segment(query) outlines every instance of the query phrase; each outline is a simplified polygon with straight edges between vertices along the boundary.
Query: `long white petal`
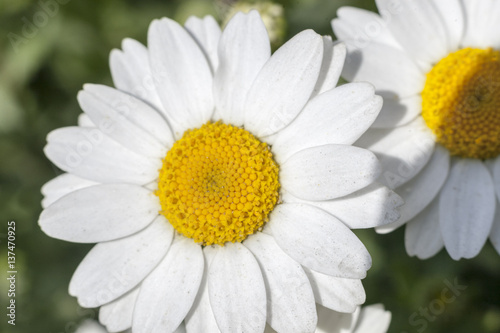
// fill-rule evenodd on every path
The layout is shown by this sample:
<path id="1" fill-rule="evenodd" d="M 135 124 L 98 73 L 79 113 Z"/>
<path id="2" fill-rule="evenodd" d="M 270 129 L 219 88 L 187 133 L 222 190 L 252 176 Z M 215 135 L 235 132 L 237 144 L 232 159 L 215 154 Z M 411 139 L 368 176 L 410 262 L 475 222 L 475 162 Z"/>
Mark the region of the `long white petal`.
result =
<path id="1" fill-rule="evenodd" d="M 437 198 L 414 218 L 409 221 L 405 229 L 405 245 L 407 253 L 411 256 L 416 256 L 421 259 L 427 259 L 438 253 L 444 246 L 443 238 L 441 234 L 439 219 L 439 199 Z"/>
<path id="2" fill-rule="evenodd" d="M 394 223 L 383 226 L 377 228 L 377 232 L 382 233 L 389 232 L 402 225 L 413 218 L 423 210 L 437 196 L 446 180 L 449 172 L 450 157 L 448 151 L 443 147 L 438 145 L 429 162 L 420 173 L 415 176 L 412 180 L 398 188 L 396 191 L 403 199 L 405 203 L 400 209 L 401 215 L 400 219 Z"/>
<path id="3" fill-rule="evenodd" d="M 95 185 L 99 184 L 98 183 L 85 179 L 79 177 L 69 173 L 64 173 L 51 180 L 42 186 L 41 191 L 45 198 L 42 201 L 42 206 L 44 209 L 67 194 L 68 194 L 79 189 Z"/>
<path id="4" fill-rule="evenodd" d="M 284 203 L 294 202 L 307 204 L 315 206 L 324 210 L 336 217 L 351 229 L 360 229 L 377 227 L 397 221 L 401 215 L 399 211 L 404 202 L 400 196 L 386 187 L 376 183 L 374 183 L 362 189 L 347 196 L 332 200 L 320 201 L 309 201 L 298 199 L 288 192 L 282 191 L 281 197 Z"/>
<path id="5" fill-rule="evenodd" d="M 453 52 L 457 50 L 461 45 L 465 30 L 465 15 L 463 6 L 462 1 L 458 0 L 441 0 L 439 1 L 435 1 L 433 2 L 446 28 L 448 43 L 448 48 L 449 52 Z"/>
<path id="6" fill-rule="evenodd" d="M 324 49 L 323 54 L 323 60 L 320 72 L 316 86 L 312 94 L 313 97 L 335 88 L 341 75 L 347 53 L 346 45 L 342 43 L 338 43 L 334 45 L 330 36 L 323 36 Z"/>
<path id="7" fill-rule="evenodd" d="M 197 296 L 190 311 L 187 315 L 185 320 L 186 326 L 186 330 L 189 332 L 202 332 L 204 331 L 214 333 L 220 333 L 210 302 L 208 290 L 208 272 L 217 251 L 218 245 L 214 245 L 210 246 L 206 246 L 203 250 L 205 263 L 205 268 L 199 291 Z"/>
<path id="8" fill-rule="evenodd" d="M 322 37 L 311 30 L 305 30 L 295 36 L 275 52 L 259 73 L 249 91 L 245 105 L 246 117 L 244 127 L 258 137 L 269 135 L 279 131 L 287 125 L 297 116 L 309 99 L 317 82 L 323 58 L 323 42 Z"/>
<path id="9" fill-rule="evenodd" d="M 44 232 L 51 237 L 68 241 L 82 243 L 93 243 L 117 239 L 134 233 L 146 227 L 158 215 L 159 207 L 158 199 L 152 192 L 136 185 L 124 184 L 107 184 L 92 186 L 75 191 L 63 197 L 45 209 L 40 215 L 39 224 Z"/>
<path id="10" fill-rule="evenodd" d="M 373 304 L 375 305 L 366 306 L 362 307 L 353 333 L 386 333 L 390 325 L 392 315 L 391 312 L 385 310 L 383 304 Z"/>
<path id="11" fill-rule="evenodd" d="M 350 83 L 326 92 L 312 99 L 294 121 L 287 127 L 278 133 L 272 147 L 278 162 L 281 163 L 297 152 L 304 149 L 329 144 L 352 144 L 367 130 L 374 121 L 382 106 L 382 98 L 375 95 L 373 86 L 367 83 Z"/>
<path id="12" fill-rule="evenodd" d="M 217 53 L 218 51 L 218 46 L 221 34 L 221 30 L 218 24 L 212 16 L 207 15 L 202 19 L 193 16 L 189 17 L 185 23 L 185 27 L 188 31 L 198 43 L 205 53 L 210 63 L 213 72 L 215 72 L 218 67 L 219 61 Z"/>
<path id="13" fill-rule="evenodd" d="M 399 187 L 413 178 L 425 167 L 433 154 L 435 145 L 435 140 L 433 135 L 422 119 L 419 117 L 407 125 L 388 130 L 384 129 L 369 129 L 356 143 L 356 145 L 370 150 L 375 152 L 381 163 L 383 172 L 378 181 L 392 189 Z"/>
<path id="14" fill-rule="evenodd" d="M 140 283 L 155 267 L 166 254 L 172 241 L 174 229 L 161 214 L 145 229 L 131 236 L 112 241 L 99 243 L 87 254 L 74 273 L 69 286 L 69 293 L 77 297 L 80 304 L 85 307 L 96 307 L 114 300 L 130 290 Z"/>
<path id="15" fill-rule="evenodd" d="M 161 166 L 161 158 L 149 158 L 138 154 L 122 146 L 104 134 L 96 128 L 70 127 L 63 127 L 50 132 L 47 137 L 48 142 L 44 149 L 46 156 L 59 168 L 82 178 L 104 183 L 118 183 L 122 182 L 142 185 L 150 182 L 157 178 L 158 170 Z"/>
<path id="16" fill-rule="evenodd" d="M 444 23 L 433 0 L 416 0 L 397 2 L 396 6 L 392 0 L 376 0 L 377 6 L 380 12 L 384 14 L 387 25 L 392 34 L 399 43 L 405 48 L 407 52 L 417 60 L 429 63 L 435 63 L 448 54 L 448 38 Z"/>
<path id="17" fill-rule="evenodd" d="M 330 309 L 340 312 L 347 313 L 351 313 L 356 310 L 357 306 L 365 302 L 366 296 L 361 280 L 355 279 L 339 278 L 319 273 L 306 267 L 303 268 L 306 273 L 313 289 L 315 298 L 317 303 Z"/>
<path id="18" fill-rule="evenodd" d="M 463 46 L 468 47 L 475 47 L 484 48 L 491 47 L 496 48 L 500 47 L 500 35 L 496 32 L 499 19 L 500 19 L 500 2 L 493 0 L 485 0 L 481 1 L 467 0 L 462 0 L 465 10 L 465 18 L 466 24 L 465 35 L 463 41 Z"/>
<path id="19" fill-rule="evenodd" d="M 209 268 L 208 283 L 209 298 L 218 326 L 222 332 L 264 332 L 266 320 L 266 293 L 264 281 L 258 264 L 252 253 L 240 243 L 226 243 L 224 247 L 219 249 Z"/>
<path id="20" fill-rule="evenodd" d="M 378 177 L 381 171 L 379 162 L 373 153 L 367 150 L 347 145 L 327 145 L 305 149 L 293 155 L 281 165 L 280 175 L 281 183 L 284 189 L 289 191 L 295 196 L 307 200 L 329 200 L 348 195 L 373 183 Z"/>
<path id="21" fill-rule="evenodd" d="M 113 88 L 102 85 L 86 84 L 83 91 L 79 91 L 78 98 L 80 106 L 102 132 L 122 145 L 139 154 L 151 157 L 163 158 L 167 149 L 173 145 L 174 140 L 169 126 L 159 113 L 150 106 L 136 98 Z"/>
<path id="22" fill-rule="evenodd" d="M 320 209 L 304 204 L 281 204 L 276 207 L 271 214 L 268 225 L 279 246 L 292 258 L 304 266 L 324 274 L 347 278 L 364 278 L 371 265 L 371 257 L 364 246 L 348 227 L 331 215 Z"/>
<path id="23" fill-rule="evenodd" d="M 138 286 L 126 294 L 114 301 L 102 306 L 99 311 L 99 320 L 106 328 L 108 332 L 112 333 L 117 332 L 121 332 L 130 328 L 131 328 L 132 324 L 133 313 L 139 290 Z"/>
<path id="24" fill-rule="evenodd" d="M 254 255 L 260 265 L 266 286 L 267 296 L 267 323 L 278 332 L 310 332 L 314 331 L 317 321 L 315 301 L 312 289 L 307 277 L 300 265 L 283 252 L 272 237 L 262 233 L 256 233 L 245 240 L 244 244 Z"/>
<path id="25" fill-rule="evenodd" d="M 439 220 L 445 246 L 451 257 L 456 260 L 475 257 L 480 252 L 490 233 L 494 220 L 496 201 L 495 191 L 492 182 L 492 177 L 482 161 L 470 159 L 459 159 L 452 167 L 448 179 L 444 185 L 440 195 Z"/>
<path id="26" fill-rule="evenodd" d="M 404 98 L 417 95 L 422 91 L 425 83 L 425 74 L 409 56 L 408 54 L 403 51 L 387 45 L 375 43 L 371 43 L 361 48 L 355 48 L 352 41 L 345 41 L 348 49 L 348 53 L 342 76 L 350 82 L 361 81 L 366 81 L 372 83 L 379 92 L 384 92 L 384 96 L 394 98 Z"/>
<path id="27" fill-rule="evenodd" d="M 208 61 L 197 43 L 185 29 L 173 20 L 166 18 L 152 21 L 148 33 L 148 42 L 150 57 L 154 80 L 158 90 L 158 94 L 164 107 L 165 114 L 174 132 L 175 138 L 180 138 L 186 129 L 200 126 L 208 121 L 213 113 L 212 76 Z"/>
<path id="28" fill-rule="evenodd" d="M 126 38 L 122 43 L 123 51 L 115 49 L 110 53 L 110 68 L 113 81 L 116 88 L 125 92 L 133 95 L 154 107 L 156 110 L 162 110 L 162 106 L 153 80 L 153 76 L 151 70 L 148 51 L 145 46 L 135 40 Z"/>
<path id="29" fill-rule="evenodd" d="M 149 276 L 142 283 L 134 312 L 132 331 L 138 333 L 149 333 L 172 332 L 179 327 L 190 309 L 198 292 L 204 269 L 203 253 L 200 246 L 191 239 L 178 235 L 174 240 L 166 256 Z"/>
<path id="30" fill-rule="evenodd" d="M 267 31 L 257 11 L 251 11 L 249 14 L 237 13 L 231 20 L 223 31 L 219 44 L 218 53 L 220 64 L 215 74 L 214 81 L 214 95 L 216 108 L 218 113 L 225 122 L 237 126 L 243 126 L 245 119 L 245 101 L 251 86 L 257 75 L 271 55 L 270 43 Z"/>
<path id="31" fill-rule="evenodd" d="M 402 48 L 397 41 L 396 41 L 387 27 L 387 23 L 376 13 L 363 9 L 352 7 L 341 7 L 337 12 L 337 18 L 331 21 L 333 29 L 337 37 L 341 40 L 349 40 L 355 43 L 356 48 L 362 48 L 371 43 L 384 44 L 396 48 Z"/>

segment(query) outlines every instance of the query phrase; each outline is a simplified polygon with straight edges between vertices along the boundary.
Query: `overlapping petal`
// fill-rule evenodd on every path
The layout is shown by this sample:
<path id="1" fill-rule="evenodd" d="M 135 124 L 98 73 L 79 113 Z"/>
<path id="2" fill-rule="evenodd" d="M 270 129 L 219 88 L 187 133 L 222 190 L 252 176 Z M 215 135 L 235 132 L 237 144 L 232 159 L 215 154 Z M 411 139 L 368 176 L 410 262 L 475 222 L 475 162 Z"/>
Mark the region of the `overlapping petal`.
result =
<path id="1" fill-rule="evenodd" d="M 266 63 L 254 81 L 248 93 L 245 105 L 245 128 L 259 137 L 273 134 L 286 126 L 297 116 L 309 99 L 314 89 L 318 79 L 323 57 L 323 38 L 309 29 L 296 35 L 273 54 L 271 58 Z"/>
<path id="2" fill-rule="evenodd" d="M 264 331 L 267 316 L 266 303 L 266 291 L 260 267 L 252 253 L 240 243 L 227 243 L 223 248 L 219 248 L 209 268 L 208 279 L 208 288 L 210 301 L 218 327 L 223 332 L 260 332 Z"/>
<path id="3" fill-rule="evenodd" d="M 451 257 L 456 260 L 475 257 L 484 245 L 490 233 L 493 224 L 497 199 L 496 198 L 491 175 L 481 160 L 462 159 L 455 162 L 451 169 L 450 174 L 440 194 L 439 207 L 439 220 L 445 246 Z"/>
<path id="4" fill-rule="evenodd" d="M 199 289 L 204 269 L 204 265 L 202 249 L 190 239 L 180 236 L 176 236 L 166 256 L 154 270 L 142 283 L 135 307 L 132 327 L 133 331 L 138 333 L 161 332 L 172 332 L 181 324 L 192 305 Z"/>
<path id="5" fill-rule="evenodd" d="M 290 204 L 278 205 L 271 214 L 270 229 L 278 244 L 289 256 L 304 266 L 321 273 L 333 276 L 358 279 L 366 277 L 366 271 L 371 267 L 371 258 L 361 241 L 341 222 L 331 215 L 320 209 L 304 204 Z"/>
<path id="6" fill-rule="evenodd" d="M 271 55 L 270 43 L 266 28 L 259 15 L 255 10 L 247 14 L 239 13 L 229 22 L 220 39 L 218 51 L 218 56 L 220 60 L 220 65 L 215 73 L 214 82 L 214 92 L 215 104 L 218 114 L 225 122 L 230 123 L 236 126 L 240 126 L 244 125 L 246 112 L 245 101 L 248 93 L 253 82 L 264 65 L 269 59 Z"/>
<path id="7" fill-rule="evenodd" d="M 69 293 L 77 297 L 80 304 L 85 307 L 96 307 L 114 300 L 138 285 L 154 268 L 166 254 L 172 241 L 174 229 L 161 214 L 145 229 L 128 237 L 112 241 L 99 243 L 90 251 L 77 268 L 70 282 Z"/>
<path id="8" fill-rule="evenodd" d="M 348 195 L 373 183 L 379 176 L 381 172 L 380 164 L 374 154 L 365 149 L 344 145 L 327 145 L 305 149 L 293 155 L 281 165 L 280 177 L 283 188 L 297 197 L 307 200 L 329 200 Z"/>
<path id="9" fill-rule="evenodd" d="M 144 228 L 151 223 L 158 214 L 158 200 L 153 193 L 142 187 L 129 184 L 106 184 L 92 186 L 75 191 L 65 196 L 45 209 L 40 215 L 39 224 L 44 232 L 52 237 L 68 241 L 80 243 L 94 243 L 116 239 L 130 235 Z"/>
<path id="10" fill-rule="evenodd" d="M 173 20 L 166 18 L 151 22 L 148 34 L 148 44 L 153 77 L 166 116 L 174 132 L 174 137 L 178 139 L 186 129 L 199 127 L 211 118 L 214 106 L 212 91 L 213 76 L 207 59 L 197 43 L 185 29 Z"/>

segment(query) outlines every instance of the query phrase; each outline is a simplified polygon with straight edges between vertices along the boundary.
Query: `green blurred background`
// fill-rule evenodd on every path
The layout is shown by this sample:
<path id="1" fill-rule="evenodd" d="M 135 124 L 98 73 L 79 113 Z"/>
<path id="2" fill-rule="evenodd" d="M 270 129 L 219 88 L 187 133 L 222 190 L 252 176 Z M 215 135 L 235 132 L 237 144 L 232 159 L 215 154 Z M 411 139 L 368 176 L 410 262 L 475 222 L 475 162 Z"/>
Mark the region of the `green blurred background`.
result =
<path id="1" fill-rule="evenodd" d="M 221 2 L 194 0 L 181 1 L 123 0 L 61 0 L 56 13 L 44 21 L 36 14 L 43 10 L 39 1 L 23 0 L 0 0 L 0 134 L 0 277 L 1 332 L 26 332 L 69 333 L 74 331 L 77 324 L 87 318 L 98 318 L 96 309 L 81 309 L 74 298 L 68 295 L 67 289 L 72 273 L 92 245 L 72 244 L 50 238 L 40 231 L 37 222 L 41 209 L 40 186 L 61 172 L 45 158 L 42 151 L 47 133 L 58 127 L 75 125 L 80 110 L 76 100 L 76 94 L 83 84 L 88 82 L 112 85 L 107 58 L 112 48 L 119 48 L 122 38 L 130 37 L 146 43 L 147 29 L 150 21 L 165 15 L 183 23 L 189 15 L 213 15 L 222 23 L 225 10 Z M 479 256 L 471 260 L 452 261 L 444 250 L 433 258 L 425 261 L 407 257 L 403 244 L 404 233 L 402 229 L 388 235 L 376 235 L 372 229 L 356 232 L 372 254 L 373 266 L 364 282 L 367 294 L 367 304 L 382 302 L 392 313 L 393 318 L 389 332 L 500 332 L 500 257 L 488 242 Z M 339 6 L 349 5 L 376 10 L 373 0 L 344 1 L 338 0 L 276 1 L 283 6 L 286 21 L 285 40 L 304 29 L 311 28 L 324 35 L 332 35 L 330 24 Z M 10 219 L 16 221 L 17 290 L 16 297 L 16 327 L 6 326 L 6 308 L 8 304 L 6 275 L 7 267 L 6 242 L 7 223 Z M 449 280 L 452 284 L 455 278 L 460 285 L 467 286 L 454 301 L 442 307 L 441 294 Z M 27 33 L 22 29 L 27 23 L 38 19 L 40 27 Z M 422 314 L 430 306 L 429 318 Z M 14 40 L 11 33 L 24 38 Z"/>

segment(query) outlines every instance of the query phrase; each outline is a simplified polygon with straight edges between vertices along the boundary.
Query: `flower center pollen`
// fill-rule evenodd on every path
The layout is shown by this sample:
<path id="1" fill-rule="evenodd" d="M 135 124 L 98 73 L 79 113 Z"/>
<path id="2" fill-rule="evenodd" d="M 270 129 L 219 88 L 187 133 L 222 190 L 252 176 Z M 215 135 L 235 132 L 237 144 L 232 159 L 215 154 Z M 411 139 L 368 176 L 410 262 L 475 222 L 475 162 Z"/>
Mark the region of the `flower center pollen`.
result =
<path id="1" fill-rule="evenodd" d="M 178 232 L 203 245 L 219 244 L 223 245 L 227 242 L 241 242 L 248 236 L 261 229 L 268 220 L 268 216 L 279 200 L 278 166 L 274 160 L 269 146 L 265 143 L 261 142 L 246 130 L 219 122 L 206 124 L 199 128 L 186 131 L 181 139 L 176 142 L 166 155 L 159 177 L 158 189 L 156 193 L 160 200 L 163 214 Z"/>
<path id="2" fill-rule="evenodd" d="M 437 63 L 428 74 L 422 96 L 422 115 L 427 125 L 436 136 L 438 142 L 448 149 L 452 155 L 468 158 L 486 159 L 495 157 L 500 154 L 500 52 L 492 49 L 480 49 L 466 48 L 450 54 Z"/>

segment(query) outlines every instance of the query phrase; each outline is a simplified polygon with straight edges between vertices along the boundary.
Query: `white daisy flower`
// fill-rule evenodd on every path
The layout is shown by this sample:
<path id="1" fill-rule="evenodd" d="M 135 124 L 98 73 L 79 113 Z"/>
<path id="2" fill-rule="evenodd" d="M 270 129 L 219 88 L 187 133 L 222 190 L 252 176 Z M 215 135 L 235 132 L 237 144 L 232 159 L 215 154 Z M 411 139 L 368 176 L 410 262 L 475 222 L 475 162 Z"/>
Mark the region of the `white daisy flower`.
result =
<path id="1" fill-rule="evenodd" d="M 154 20 L 149 28 L 148 48 L 133 40 L 124 40 L 123 51 L 114 50 L 109 58 L 115 88 L 87 84 L 77 97 L 84 112 L 79 126 L 57 129 L 49 134 L 45 152 L 49 159 L 66 173 L 47 183 L 41 190 L 45 196 L 39 224 L 48 236 L 72 242 L 98 243 L 82 261 L 71 280 L 69 290 L 83 307 L 101 307 L 100 320 L 112 333 L 132 327 L 133 332 L 173 332 L 184 320 L 187 332 L 263 332 L 266 324 L 281 332 L 313 332 L 317 323 L 316 302 L 336 311 L 351 312 L 366 299 L 361 282 L 372 262 L 367 250 L 350 229 L 376 227 L 397 220 L 402 198 L 376 182 L 382 168 L 372 152 L 352 145 L 376 119 L 382 102 L 368 83 L 350 84 L 335 88 L 345 57 L 345 48 L 309 30 L 299 33 L 271 56 L 268 35 L 257 11 L 249 14 L 237 14 L 222 33 L 212 17 L 189 19 L 184 28 L 170 19 Z"/>
<path id="2" fill-rule="evenodd" d="M 365 10 L 347 7 L 339 9 L 338 18 L 331 22 L 336 35 L 347 43 L 349 56 L 343 75 L 349 81 L 367 80 L 373 83 L 384 98 L 384 106 L 373 127 L 355 144 L 375 151 L 385 169 L 379 181 L 396 190 L 406 201 L 399 221 L 376 229 L 382 233 L 389 232 L 406 223 L 405 243 L 408 254 L 424 259 L 432 256 L 445 247 L 452 259 L 471 258 L 478 254 L 489 237 L 495 248 L 500 254 L 500 210 L 495 211 L 500 190 L 500 34 L 496 32 L 496 25 L 500 16 L 500 2 L 492 0 L 400 1 L 378 0 L 377 5 L 381 16 Z"/>

